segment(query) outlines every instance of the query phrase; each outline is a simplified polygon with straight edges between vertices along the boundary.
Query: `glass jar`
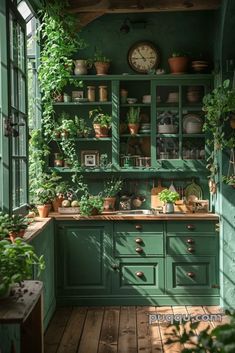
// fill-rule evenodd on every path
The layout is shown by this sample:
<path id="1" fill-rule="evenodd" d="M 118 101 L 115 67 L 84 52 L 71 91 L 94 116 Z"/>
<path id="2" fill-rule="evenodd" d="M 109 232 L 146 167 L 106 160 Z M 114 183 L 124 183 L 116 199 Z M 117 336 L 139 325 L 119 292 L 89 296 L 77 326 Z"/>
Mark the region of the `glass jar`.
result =
<path id="1" fill-rule="evenodd" d="M 103 102 L 108 100 L 108 97 L 107 86 L 102 86 L 104 85 L 100 86 L 99 87 L 99 101 L 103 101 Z"/>
<path id="2" fill-rule="evenodd" d="M 124 104 L 127 102 L 128 92 L 126 89 L 121 89 L 120 92 L 121 99 L 121 103 Z"/>
<path id="3" fill-rule="evenodd" d="M 95 86 L 87 86 L 87 95 L 88 101 L 94 102 L 95 100 Z"/>

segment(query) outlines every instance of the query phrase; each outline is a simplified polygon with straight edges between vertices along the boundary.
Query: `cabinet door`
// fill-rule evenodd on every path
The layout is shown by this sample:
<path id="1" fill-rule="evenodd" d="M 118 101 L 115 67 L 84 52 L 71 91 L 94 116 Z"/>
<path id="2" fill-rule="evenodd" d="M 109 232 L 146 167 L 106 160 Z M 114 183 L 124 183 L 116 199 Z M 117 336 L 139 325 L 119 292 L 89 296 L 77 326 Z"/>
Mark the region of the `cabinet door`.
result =
<path id="1" fill-rule="evenodd" d="M 132 295 L 136 296 L 143 295 L 151 295 L 162 294 L 164 290 L 164 263 L 162 258 L 135 259 L 120 259 L 118 263 L 116 263 L 117 268 L 113 272 L 112 290 L 113 294 L 128 295 Z"/>
<path id="2" fill-rule="evenodd" d="M 180 256 L 172 258 L 171 257 L 167 258 L 166 279 L 167 291 L 172 293 L 179 294 L 185 294 L 189 293 L 193 294 L 197 293 L 202 295 L 205 294 L 214 294 L 218 293 L 218 264 L 215 257 L 191 257 Z"/>
<path id="3" fill-rule="evenodd" d="M 58 231 L 57 248 L 57 285 L 58 295 L 76 296 L 89 295 L 97 295 L 107 293 L 109 292 L 108 277 L 109 256 L 108 252 L 109 244 L 109 236 L 111 236 L 110 225 L 100 222 L 97 224 L 90 222 L 77 222 L 64 225 L 60 225 Z"/>

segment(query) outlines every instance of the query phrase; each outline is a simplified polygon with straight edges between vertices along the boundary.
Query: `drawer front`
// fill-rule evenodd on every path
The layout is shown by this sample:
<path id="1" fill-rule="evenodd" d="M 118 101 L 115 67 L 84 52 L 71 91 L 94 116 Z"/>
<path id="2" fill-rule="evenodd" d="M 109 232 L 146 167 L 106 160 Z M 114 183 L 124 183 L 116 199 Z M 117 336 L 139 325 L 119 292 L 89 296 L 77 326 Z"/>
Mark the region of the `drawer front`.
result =
<path id="1" fill-rule="evenodd" d="M 163 232 L 163 222 L 159 221 L 160 222 L 148 221 L 141 221 L 135 220 L 137 221 L 124 221 L 114 222 L 114 232 L 136 232 L 140 233 L 145 232 L 153 232 L 151 233 L 159 232 Z"/>
<path id="2" fill-rule="evenodd" d="M 196 221 L 190 220 L 192 221 L 168 221 L 167 224 L 167 233 L 175 233 L 182 232 L 193 233 L 198 232 L 202 233 L 209 232 L 215 232 L 215 226 L 216 222 L 214 221 Z"/>
<path id="3" fill-rule="evenodd" d="M 123 259 L 119 261 L 119 265 L 117 270 L 113 274 L 113 293 L 118 294 L 124 294 L 139 295 L 158 294 L 163 292 L 164 288 L 164 267 L 162 257 L 157 259 L 141 259 L 137 260 L 131 259 Z"/>
<path id="4" fill-rule="evenodd" d="M 176 293 L 197 293 L 201 292 L 201 294 L 212 293 L 218 294 L 218 265 L 215 257 L 209 257 L 199 258 L 195 257 L 186 260 L 182 255 L 181 257 L 167 258 L 167 290 Z"/>
<path id="5" fill-rule="evenodd" d="M 167 236 L 167 255 L 174 255 L 187 254 L 192 256 L 195 255 L 216 255 L 218 250 L 218 241 L 216 235 L 208 236 L 194 236 L 188 235 L 190 236 Z"/>
<path id="6" fill-rule="evenodd" d="M 144 256 L 163 255 L 163 233 L 144 233 L 140 234 L 135 232 L 134 233 L 128 232 L 130 233 L 122 232 L 116 232 L 114 239 L 114 253 L 116 257 L 121 257 L 129 255 L 135 256 L 139 257 Z"/>

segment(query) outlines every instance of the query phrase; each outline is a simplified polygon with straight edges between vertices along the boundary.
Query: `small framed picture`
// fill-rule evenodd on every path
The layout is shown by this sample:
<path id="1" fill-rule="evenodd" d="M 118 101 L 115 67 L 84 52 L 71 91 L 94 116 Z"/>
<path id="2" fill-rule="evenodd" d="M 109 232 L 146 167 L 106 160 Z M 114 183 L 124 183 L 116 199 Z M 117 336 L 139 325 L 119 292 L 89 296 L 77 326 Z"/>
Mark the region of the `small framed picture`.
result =
<path id="1" fill-rule="evenodd" d="M 79 101 L 79 100 L 84 98 L 84 94 L 83 91 L 72 91 L 72 100 L 75 101 Z"/>
<path id="2" fill-rule="evenodd" d="M 85 167 L 98 167 L 99 165 L 99 151 L 95 150 L 87 150 L 85 151 L 81 151 L 81 165 Z"/>

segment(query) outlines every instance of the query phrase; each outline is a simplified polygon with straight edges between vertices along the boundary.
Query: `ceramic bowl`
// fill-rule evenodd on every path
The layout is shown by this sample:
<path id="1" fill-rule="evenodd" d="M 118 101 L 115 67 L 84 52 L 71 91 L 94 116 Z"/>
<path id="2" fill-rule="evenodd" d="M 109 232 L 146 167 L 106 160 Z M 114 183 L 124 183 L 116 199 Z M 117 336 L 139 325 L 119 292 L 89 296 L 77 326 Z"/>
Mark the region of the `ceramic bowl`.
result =
<path id="1" fill-rule="evenodd" d="M 137 102 L 137 98 L 127 98 L 127 103 L 129 104 L 133 104 Z"/>

